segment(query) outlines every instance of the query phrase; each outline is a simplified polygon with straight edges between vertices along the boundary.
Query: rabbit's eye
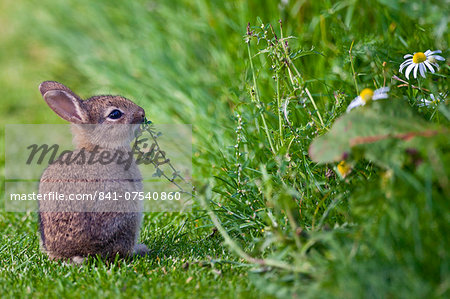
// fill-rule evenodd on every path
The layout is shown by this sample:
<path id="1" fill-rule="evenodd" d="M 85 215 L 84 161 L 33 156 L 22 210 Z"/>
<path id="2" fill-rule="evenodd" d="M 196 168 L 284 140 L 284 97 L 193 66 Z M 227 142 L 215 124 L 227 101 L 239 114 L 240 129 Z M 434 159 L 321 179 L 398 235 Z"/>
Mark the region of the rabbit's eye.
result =
<path id="1" fill-rule="evenodd" d="M 108 116 L 108 118 L 113 119 L 118 119 L 124 114 L 119 110 L 116 109 L 112 111 Z"/>

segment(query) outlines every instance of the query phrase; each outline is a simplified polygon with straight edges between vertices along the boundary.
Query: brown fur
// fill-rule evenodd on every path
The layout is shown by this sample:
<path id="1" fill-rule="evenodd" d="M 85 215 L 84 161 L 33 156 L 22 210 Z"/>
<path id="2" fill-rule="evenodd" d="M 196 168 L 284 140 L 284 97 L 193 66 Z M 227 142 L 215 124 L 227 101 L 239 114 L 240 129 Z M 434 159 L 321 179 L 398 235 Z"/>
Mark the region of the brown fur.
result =
<path id="1" fill-rule="evenodd" d="M 116 254 L 127 256 L 135 254 L 144 255 L 149 251 L 145 245 L 137 243 L 142 215 L 142 207 L 140 201 L 126 201 L 123 197 L 117 201 L 91 202 L 41 201 L 39 208 L 40 229 L 43 248 L 51 259 L 69 259 L 75 262 L 83 261 L 84 257 L 97 254 L 106 258 L 113 258 Z M 72 131 L 76 148 L 74 156 L 84 149 L 88 153 L 96 147 L 113 153 L 130 151 L 131 133 L 114 124 L 136 124 L 136 129 L 144 118 L 144 110 L 129 100 L 120 96 L 96 96 L 83 101 L 67 87 L 57 82 L 47 81 L 41 84 L 39 88 L 48 105 L 59 115 L 72 123 Z M 58 163 L 51 164 L 42 175 L 39 189 L 39 193 L 57 192 L 65 194 L 93 194 L 97 192 L 115 192 L 119 197 L 128 192 L 142 191 L 142 177 L 134 161 L 129 169 L 115 163 L 103 165 L 70 163 L 69 165 Z M 107 117 L 111 109 L 120 109 L 124 114 L 120 119 L 114 120 Z"/>

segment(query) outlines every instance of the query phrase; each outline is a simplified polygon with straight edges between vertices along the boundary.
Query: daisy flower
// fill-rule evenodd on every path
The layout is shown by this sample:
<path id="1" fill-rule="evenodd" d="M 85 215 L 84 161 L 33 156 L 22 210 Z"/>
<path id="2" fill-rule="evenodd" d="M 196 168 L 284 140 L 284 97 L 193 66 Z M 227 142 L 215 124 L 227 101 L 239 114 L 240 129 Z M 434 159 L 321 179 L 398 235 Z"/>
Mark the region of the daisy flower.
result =
<path id="1" fill-rule="evenodd" d="M 417 105 L 421 107 L 428 106 L 435 106 L 444 99 L 446 95 L 445 95 L 441 93 L 438 95 L 442 98 L 436 97 L 432 94 L 430 94 L 430 97 L 431 101 L 424 98 L 421 99 L 419 104 Z"/>
<path id="2" fill-rule="evenodd" d="M 399 72 L 402 72 L 405 68 L 405 76 L 409 81 L 409 76 L 412 70 L 414 78 L 417 78 L 417 71 L 419 70 L 421 76 L 424 78 L 428 68 L 429 71 L 433 73 L 435 72 L 433 66 L 439 69 L 439 65 L 438 65 L 437 61 L 446 61 L 442 56 L 436 55 L 443 52 L 439 50 L 434 51 L 428 50 L 425 53 L 421 52 L 417 52 L 413 54 L 408 54 L 404 56 L 405 61 L 400 65 Z"/>
<path id="3" fill-rule="evenodd" d="M 361 91 L 360 95 L 355 98 L 348 106 L 346 111 L 348 112 L 352 109 L 359 106 L 362 106 L 373 100 L 375 100 L 384 99 L 388 97 L 387 92 L 389 91 L 389 87 L 383 87 L 374 91 L 370 88 L 366 88 Z"/>

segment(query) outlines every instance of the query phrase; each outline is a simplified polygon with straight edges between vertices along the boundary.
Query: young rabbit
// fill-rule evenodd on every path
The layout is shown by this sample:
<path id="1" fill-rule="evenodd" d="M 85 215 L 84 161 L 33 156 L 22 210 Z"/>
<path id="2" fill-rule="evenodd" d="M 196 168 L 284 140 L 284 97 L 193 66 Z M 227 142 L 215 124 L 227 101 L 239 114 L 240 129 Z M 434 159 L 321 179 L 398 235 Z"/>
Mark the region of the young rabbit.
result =
<path id="1" fill-rule="evenodd" d="M 43 200 L 39 201 L 39 221 L 43 249 L 51 259 L 71 260 L 76 263 L 82 262 L 85 257 L 97 254 L 105 258 L 113 259 L 117 253 L 121 256 L 144 255 L 148 253 L 147 246 L 137 243 L 142 215 L 142 203 L 138 200 L 125 200 L 126 193 L 138 192 L 142 191 L 142 180 L 140 172 L 133 159 L 130 144 L 134 136 L 134 132 L 144 120 L 145 113 L 143 109 L 124 97 L 107 95 L 92 97 L 83 101 L 67 87 L 57 82 L 47 81 L 40 84 L 39 89 L 48 106 L 58 115 L 71 123 L 73 138 L 76 149 L 72 152 L 67 152 L 46 168 L 41 177 L 39 188 L 40 195 L 51 192 L 63 194 L 67 197 L 71 194 L 98 196 L 93 200 L 81 201 L 71 200 L 57 201 Z M 129 154 L 131 163 L 92 163 L 102 155 L 115 155 L 124 158 Z M 115 200 L 99 199 L 100 192 L 114 196 Z M 69 163 L 62 158 L 68 155 L 78 158 Z"/>

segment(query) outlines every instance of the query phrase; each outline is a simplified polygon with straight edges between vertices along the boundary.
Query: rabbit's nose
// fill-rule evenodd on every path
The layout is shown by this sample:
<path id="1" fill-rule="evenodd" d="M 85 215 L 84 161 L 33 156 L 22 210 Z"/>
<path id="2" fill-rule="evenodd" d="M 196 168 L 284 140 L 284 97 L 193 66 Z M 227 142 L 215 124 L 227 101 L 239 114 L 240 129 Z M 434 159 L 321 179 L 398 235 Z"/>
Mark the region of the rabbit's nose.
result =
<path id="1" fill-rule="evenodd" d="M 141 108 L 138 110 L 138 114 L 143 118 L 145 118 L 145 112 L 143 108 Z"/>
<path id="2" fill-rule="evenodd" d="M 134 121 L 137 123 L 143 123 L 145 119 L 145 113 L 144 108 L 143 110 L 140 106 L 138 110 L 135 114 Z"/>

